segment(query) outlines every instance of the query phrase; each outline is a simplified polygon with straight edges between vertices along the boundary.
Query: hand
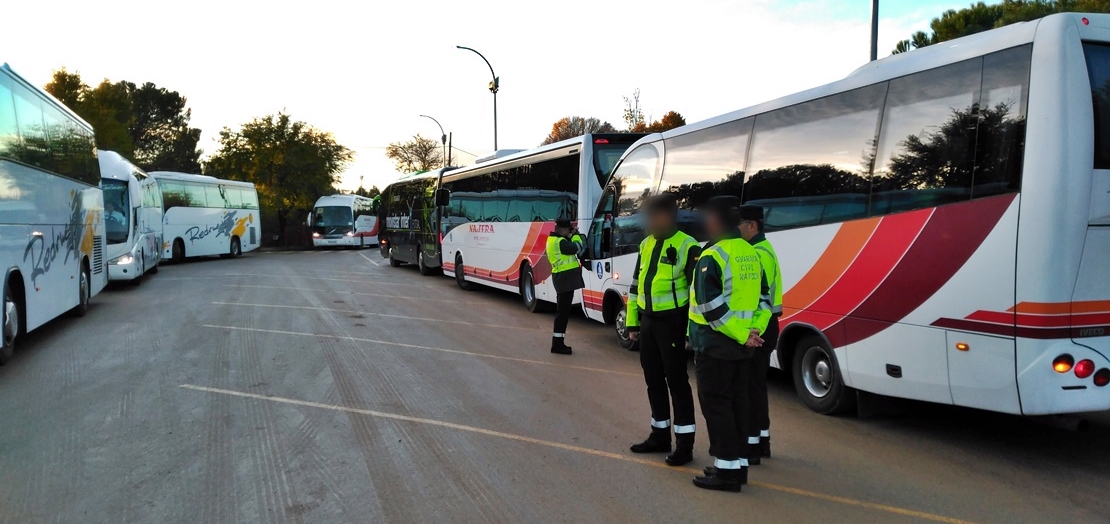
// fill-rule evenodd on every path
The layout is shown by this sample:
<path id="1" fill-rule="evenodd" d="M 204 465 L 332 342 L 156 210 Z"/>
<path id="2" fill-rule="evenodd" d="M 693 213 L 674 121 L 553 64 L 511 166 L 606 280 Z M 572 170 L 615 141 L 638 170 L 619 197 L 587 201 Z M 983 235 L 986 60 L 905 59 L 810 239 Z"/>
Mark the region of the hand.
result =
<path id="1" fill-rule="evenodd" d="M 637 331 L 629 331 L 628 336 L 629 334 L 629 339 L 634 342 L 639 340 L 639 332 Z"/>
<path id="2" fill-rule="evenodd" d="M 693 348 L 689 340 L 688 339 L 685 343 L 685 350 L 688 351 L 693 351 Z"/>
<path id="3" fill-rule="evenodd" d="M 751 334 L 749 338 L 745 345 L 749 347 L 762 347 L 765 341 L 762 338 L 755 334 Z"/>

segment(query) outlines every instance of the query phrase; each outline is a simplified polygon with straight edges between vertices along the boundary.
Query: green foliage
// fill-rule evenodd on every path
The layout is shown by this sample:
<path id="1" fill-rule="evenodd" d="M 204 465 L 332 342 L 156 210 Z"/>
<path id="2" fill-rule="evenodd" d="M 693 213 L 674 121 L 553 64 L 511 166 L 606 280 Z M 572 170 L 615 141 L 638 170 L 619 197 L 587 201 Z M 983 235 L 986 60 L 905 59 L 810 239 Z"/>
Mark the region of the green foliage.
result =
<path id="1" fill-rule="evenodd" d="M 1015 23 L 1035 20 L 1055 13 L 1070 12 L 1110 13 L 1110 0 L 1003 0 L 1000 4 L 988 5 L 983 2 L 977 2 L 964 9 L 947 11 L 930 23 L 932 34 L 918 31 L 910 39 L 899 42 L 892 53 L 896 54 Z"/>
<path id="2" fill-rule="evenodd" d="M 279 210 L 309 210 L 319 196 L 333 194 L 341 172 L 353 160 L 353 151 L 337 143 L 330 133 L 319 130 L 302 121 L 293 121 L 288 114 L 280 113 L 255 119 L 245 124 L 237 132 L 225 127 L 220 133 L 220 148 L 204 165 L 205 174 L 230 179 L 253 182 L 258 191 L 261 206 L 266 214 Z"/>
<path id="3" fill-rule="evenodd" d="M 136 164 L 147 170 L 168 170 L 190 172 L 200 172 L 198 143 L 200 138 L 200 129 L 188 127 L 192 111 L 186 108 L 186 99 L 177 92 L 158 87 L 149 81 L 140 87 L 128 81 L 113 82 L 104 80 L 94 88 L 84 83 L 79 74 L 67 72 L 64 68 L 54 72 L 52 80 L 44 88 L 95 127 L 97 147 L 117 152 L 126 157 L 133 158 Z"/>
<path id="4" fill-rule="evenodd" d="M 394 162 L 398 171 L 403 173 L 424 172 L 439 168 L 443 163 L 443 146 L 440 142 L 426 138 L 417 133 L 410 141 L 390 143 L 386 149 L 385 155 Z"/>
<path id="5" fill-rule="evenodd" d="M 618 131 L 608 122 L 603 122 L 599 119 L 592 117 L 585 117 L 572 116 L 565 117 L 555 122 L 550 133 L 540 145 L 545 145 L 580 136 L 590 133 L 614 133 Z"/>

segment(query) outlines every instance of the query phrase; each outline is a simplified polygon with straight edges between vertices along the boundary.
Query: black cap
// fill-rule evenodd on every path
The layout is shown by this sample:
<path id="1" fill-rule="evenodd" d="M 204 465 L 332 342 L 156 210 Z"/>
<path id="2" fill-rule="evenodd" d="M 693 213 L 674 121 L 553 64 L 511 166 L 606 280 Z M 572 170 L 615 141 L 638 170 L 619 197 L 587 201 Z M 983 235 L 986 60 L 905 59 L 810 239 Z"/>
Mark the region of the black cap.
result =
<path id="1" fill-rule="evenodd" d="M 571 228 L 572 226 L 571 221 L 567 219 L 557 219 L 555 223 L 556 228 Z"/>
<path id="2" fill-rule="evenodd" d="M 705 207 L 705 211 L 713 214 L 719 218 L 725 227 L 734 227 L 738 226 L 741 220 L 741 203 L 738 197 L 730 195 L 714 196 L 708 200 Z"/>
<path id="3" fill-rule="evenodd" d="M 762 206 L 752 205 L 745 205 L 740 208 L 740 215 L 742 220 L 763 221 L 764 219 L 764 211 Z"/>
<path id="4" fill-rule="evenodd" d="M 651 198 L 648 202 L 646 207 L 648 212 L 659 212 L 671 214 L 677 214 L 678 208 L 677 197 L 671 193 L 664 193 Z"/>

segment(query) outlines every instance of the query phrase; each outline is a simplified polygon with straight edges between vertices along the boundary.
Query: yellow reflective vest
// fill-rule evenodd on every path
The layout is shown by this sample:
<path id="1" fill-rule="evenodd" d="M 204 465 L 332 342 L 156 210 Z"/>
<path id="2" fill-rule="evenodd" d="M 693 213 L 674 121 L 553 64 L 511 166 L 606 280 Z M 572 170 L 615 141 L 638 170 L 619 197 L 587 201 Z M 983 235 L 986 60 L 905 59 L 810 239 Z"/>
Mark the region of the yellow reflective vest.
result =
<path id="1" fill-rule="evenodd" d="M 767 290 L 765 300 L 769 302 L 772 314 L 777 316 L 783 314 L 783 292 L 781 268 L 779 264 L 775 250 L 764 234 L 760 233 L 752 239 L 752 243 L 759 256 Z"/>
<path id="2" fill-rule="evenodd" d="M 659 240 L 652 235 L 644 239 L 639 246 L 638 266 L 633 276 L 627 303 L 626 328 L 636 328 L 640 327 L 639 312 L 666 312 L 685 307 L 689 304 L 690 284 L 686 275 L 691 249 L 698 245 L 697 240 L 685 233 L 678 231 L 665 240 Z M 696 259 L 697 250 L 693 254 Z"/>
<path id="3" fill-rule="evenodd" d="M 695 272 L 695 281 L 690 298 L 690 342 L 695 351 L 718 350 L 718 356 L 726 356 L 733 349 L 740 349 L 740 353 L 751 354 L 744 347 L 753 328 L 761 334 L 766 330 L 771 316 L 769 305 L 763 299 L 763 275 L 759 256 L 754 247 L 742 238 L 728 238 L 706 248 L 702 254 Z"/>
<path id="4" fill-rule="evenodd" d="M 561 252 L 560 245 L 564 238 L 553 235 L 548 237 L 546 247 L 546 254 L 551 266 L 551 273 L 556 274 L 581 268 L 577 255 L 566 255 Z M 574 235 L 570 240 L 578 246 L 583 246 L 583 241 L 579 235 Z"/>

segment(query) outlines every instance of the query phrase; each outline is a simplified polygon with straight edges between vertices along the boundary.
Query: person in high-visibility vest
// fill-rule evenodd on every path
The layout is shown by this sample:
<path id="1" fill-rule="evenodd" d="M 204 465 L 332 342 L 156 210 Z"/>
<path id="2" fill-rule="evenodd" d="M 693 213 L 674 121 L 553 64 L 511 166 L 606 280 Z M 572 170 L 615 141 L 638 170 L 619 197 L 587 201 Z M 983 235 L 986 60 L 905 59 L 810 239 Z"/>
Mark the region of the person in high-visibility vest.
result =
<path id="1" fill-rule="evenodd" d="M 772 314 L 766 330 L 762 336 L 764 343 L 756 352 L 751 369 L 750 393 L 752 404 L 751 412 L 753 424 L 750 428 L 749 443 L 752 447 L 749 463 L 753 465 L 759 465 L 762 458 L 770 458 L 770 424 L 767 379 L 771 354 L 777 347 L 780 331 L 779 318 L 782 314 L 782 301 L 783 293 L 781 269 L 774 249 L 764 234 L 764 209 L 760 206 L 746 205 L 741 208 L 740 232 L 743 238 L 753 245 L 759 256 L 763 273 L 763 300 L 770 308 Z"/>
<path id="2" fill-rule="evenodd" d="M 678 204 L 673 194 L 664 194 L 651 199 L 646 207 L 648 236 L 641 242 L 627 302 L 626 326 L 632 340 L 638 340 L 640 361 L 643 370 L 651 413 L 651 432 L 646 440 L 629 447 L 633 453 L 669 453 L 671 449 L 671 404 L 674 408 L 675 450 L 664 459 L 668 465 L 679 466 L 692 462 L 695 431 L 694 401 L 688 375 L 687 352 L 685 348 L 690 284 L 701 248 L 694 238 L 677 228 Z"/>
<path id="3" fill-rule="evenodd" d="M 704 211 L 705 230 L 713 240 L 704 248 L 696 268 L 690 303 L 689 342 L 695 353 L 695 368 L 700 403 L 710 439 L 710 454 L 716 458 L 713 466 L 706 469 L 703 476 L 694 477 L 693 482 L 699 488 L 736 492 L 740 492 L 748 474 L 750 411 L 749 388 L 750 370 L 755 350 L 764 343 L 760 336 L 766 328 L 771 313 L 762 299 L 762 273 L 759 256 L 753 247 L 741 237 L 738 229 L 741 219 L 740 200 L 733 196 L 718 196 L 710 199 Z"/>
<path id="4" fill-rule="evenodd" d="M 579 233 L 575 231 L 570 221 L 561 219 L 556 222 L 554 230 L 547 239 L 546 254 L 551 267 L 553 285 L 557 294 L 557 313 L 554 324 L 551 349 L 551 353 L 569 355 L 573 349 L 565 344 L 566 329 L 573 309 L 573 299 L 575 291 L 585 287 L 578 255 L 584 249 L 584 242 Z"/>

